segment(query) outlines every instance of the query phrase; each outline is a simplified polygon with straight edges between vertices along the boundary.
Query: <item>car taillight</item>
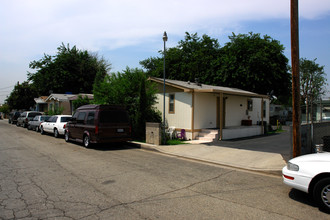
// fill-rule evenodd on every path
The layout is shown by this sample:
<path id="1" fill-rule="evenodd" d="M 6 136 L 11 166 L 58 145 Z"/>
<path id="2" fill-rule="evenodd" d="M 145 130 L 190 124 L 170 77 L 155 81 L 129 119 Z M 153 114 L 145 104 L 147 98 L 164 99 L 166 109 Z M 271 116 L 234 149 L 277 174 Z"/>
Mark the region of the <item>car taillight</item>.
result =
<path id="1" fill-rule="evenodd" d="M 64 130 L 66 128 L 66 124 L 64 124 L 63 127 Z"/>
<path id="2" fill-rule="evenodd" d="M 95 134 L 98 134 L 99 130 L 98 126 L 95 126 Z"/>

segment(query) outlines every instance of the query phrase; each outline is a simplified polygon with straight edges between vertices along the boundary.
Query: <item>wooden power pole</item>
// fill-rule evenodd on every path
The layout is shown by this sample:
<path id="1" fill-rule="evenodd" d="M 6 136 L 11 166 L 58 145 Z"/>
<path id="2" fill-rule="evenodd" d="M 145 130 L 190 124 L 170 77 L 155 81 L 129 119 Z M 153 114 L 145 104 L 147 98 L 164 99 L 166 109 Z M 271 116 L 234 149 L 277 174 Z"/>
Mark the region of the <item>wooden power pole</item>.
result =
<path id="1" fill-rule="evenodd" d="M 300 92 L 300 85 L 299 62 L 299 27 L 298 23 L 299 19 L 298 12 L 298 0 L 291 0 L 291 49 L 292 71 L 292 108 L 293 106 L 292 116 L 293 128 L 292 126 L 293 134 L 293 142 L 292 140 L 293 148 L 293 152 L 292 156 L 295 157 L 299 156 L 301 153 L 301 133 L 300 129 L 301 125 Z"/>

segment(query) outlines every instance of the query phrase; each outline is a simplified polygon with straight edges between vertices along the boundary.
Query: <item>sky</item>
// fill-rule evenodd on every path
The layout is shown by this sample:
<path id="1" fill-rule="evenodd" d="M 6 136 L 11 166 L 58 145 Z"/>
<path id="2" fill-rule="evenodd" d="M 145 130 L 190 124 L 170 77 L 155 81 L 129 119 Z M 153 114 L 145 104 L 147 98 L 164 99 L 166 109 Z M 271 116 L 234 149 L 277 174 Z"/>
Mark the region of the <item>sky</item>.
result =
<path id="1" fill-rule="evenodd" d="M 142 68 L 139 62 L 150 57 L 161 56 L 158 52 L 163 49 L 164 44 L 162 38 L 164 30 L 169 37 L 165 47 L 176 47 L 179 41 L 184 39 L 185 32 L 196 33 L 200 36 L 206 34 L 218 40 L 222 47 L 229 41 L 228 36 L 234 34 L 246 34 L 251 32 L 269 36 L 283 44 L 285 48 L 285 54 L 291 61 L 290 42 L 290 0 L 198 0 L 170 0 L 164 1 L 154 0 L 23 0 L 0 0 L 0 103 L 1 105 L 17 83 L 27 81 L 27 72 L 35 72 L 29 68 L 29 62 L 42 59 L 44 55 L 56 55 L 57 49 L 62 43 L 95 53 L 112 64 L 111 72 L 121 71 L 127 67 L 134 68 Z M 311 60 L 317 58 L 316 63 L 325 67 L 328 83 L 330 83 L 330 0 L 299 0 L 299 30 L 300 56 Z"/>

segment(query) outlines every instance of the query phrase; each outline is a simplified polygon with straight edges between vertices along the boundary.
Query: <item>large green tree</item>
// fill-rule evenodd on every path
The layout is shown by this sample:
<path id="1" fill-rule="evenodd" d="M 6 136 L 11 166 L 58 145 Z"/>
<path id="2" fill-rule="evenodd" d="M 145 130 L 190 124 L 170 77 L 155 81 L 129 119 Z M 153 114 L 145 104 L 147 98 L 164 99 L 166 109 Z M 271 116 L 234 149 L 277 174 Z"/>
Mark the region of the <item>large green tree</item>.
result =
<path id="1" fill-rule="evenodd" d="M 199 37 L 195 34 L 186 33 L 185 39 L 179 42 L 178 47 L 170 48 L 166 51 L 166 78 L 187 81 L 194 81 L 197 77 L 201 83 L 238 88 L 263 94 L 272 94 L 283 102 L 287 101 L 290 94 L 290 82 L 291 76 L 289 72 L 288 61 L 284 54 L 284 48 L 279 41 L 275 40 L 268 36 L 261 37 L 260 34 L 249 33 L 229 36 L 230 42 L 221 47 L 216 39 L 213 39 L 206 35 Z M 153 57 L 139 62 L 151 76 L 162 77 L 163 71 L 163 57 Z"/>
<path id="2" fill-rule="evenodd" d="M 127 107 L 133 126 L 133 137 L 140 139 L 144 139 L 145 135 L 145 121 L 154 122 L 160 122 L 161 118 L 160 114 L 153 106 L 156 100 L 155 93 L 156 93 L 156 89 L 152 83 L 146 79 L 147 77 L 143 70 L 126 68 L 123 72 L 114 73 L 105 77 L 103 81 L 96 81 L 94 87 L 94 102 L 97 104 L 113 104 L 124 105 Z"/>
<path id="3" fill-rule="evenodd" d="M 290 82 L 291 76 L 289 71 L 288 60 L 284 53 L 284 46 L 278 41 L 266 35 L 262 37 L 258 34 L 251 33 L 247 34 L 233 35 L 229 37 L 230 41 L 222 49 L 221 62 L 221 66 L 217 75 L 217 81 L 221 84 L 226 86 L 239 88 L 263 94 L 269 94 L 271 93 L 283 101 L 287 100 L 290 95 Z"/>
<path id="4" fill-rule="evenodd" d="M 38 97 L 37 96 L 37 92 L 34 86 L 25 81 L 21 84 L 17 83 L 7 99 L 6 98 L 6 103 L 9 105 L 10 109 L 24 110 L 28 110 L 34 106 L 35 104 L 34 98 Z"/>
<path id="5" fill-rule="evenodd" d="M 33 85 L 37 88 L 39 95 L 48 95 L 50 91 L 57 93 L 63 93 L 70 92 L 74 94 L 81 93 L 92 93 L 94 80 L 97 74 L 103 79 L 110 69 L 110 65 L 105 59 L 97 57 L 97 54 L 93 54 L 85 50 L 79 50 L 74 45 L 71 49 L 69 45 L 65 46 L 63 43 L 58 49 L 57 54 L 53 56 L 45 54 L 43 58 L 37 61 L 31 61 L 29 67 L 37 71 L 33 73 L 28 73 L 28 80 L 32 81 Z"/>
<path id="6" fill-rule="evenodd" d="M 166 78 L 187 81 L 195 81 L 196 77 L 202 82 L 208 84 L 214 84 L 213 79 L 219 66 L 218 60 L 220 55 L 220 47 L 218 41 L 206 35 L 199 37 L 197 33 L 193 34 L 186 32 L 185 39 L 178 42 L 178 46 L 166 49 Z M 152 57 L 140 62 L 140 63 L 147 71 L 149 75 L 157 77 L 163 77 L 163 57 Z M 163 51 L 159 52 L 163 55 Z"/>
<path id="7" fill-rule="evenodd" d="M 309 119 L 309 106 L 311 106 L 314 100 L 317 100 L 321 98 L 321 96 L 325 94 L 326 90 L 326 75 L 324 71 L 324 66 L 320 66 L 320 65 L 316 63 L 316 59 L 312 60 L 309 60 L 305 58 L 301 58 L 300 61 L 299 67 L 300 75 L 300 84 L 301 98 L 306 107 L 306 120 L 308 123 Z M 313 112 L 311 112 L 311 115 L 313 115 Z"/>

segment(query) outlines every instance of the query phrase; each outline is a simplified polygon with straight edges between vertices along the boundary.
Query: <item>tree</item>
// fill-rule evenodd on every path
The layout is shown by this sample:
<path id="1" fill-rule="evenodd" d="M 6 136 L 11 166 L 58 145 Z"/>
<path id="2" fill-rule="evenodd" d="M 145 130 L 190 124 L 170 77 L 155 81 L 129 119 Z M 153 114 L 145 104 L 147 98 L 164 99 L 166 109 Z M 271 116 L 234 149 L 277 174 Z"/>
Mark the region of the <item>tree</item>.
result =
<path id="1" fill-rule="evenodd" d="M 92 103 L 92 99 L 91 101 L 86 94 L 84 97 L 81 95 L 79 95 L 77 99 L 72 102 L 74 110 L 75 109 L 76 109 L 80 107 L 80 106 L 87 105 Z"/>
<path id="2" fill-rule="evenodd" d="M 3 114 L 8 114 L 10 112 L 10 108 L 8 104 L 2 104 L 4 105 L 0 106 L 0 112 L 5 113 Z"/>
<path id="3" fill-rule="evenodd" d="M 166 78 L 187 81 L 194 81 L 197 77 L 199 82 L 212 85 L 232 87 L 243 89 L 254 92 L 264 94 L 269 94 L 271 93 L 283 102 L 287 102 L 291 92 L 290 88 L 291 76 L 289 72 L 288 61 L 284 54 L 284 48 L 279 41 L 275 40 L 268 36 L 260 37 L 260 34 L 242 34 L 229 36 L 230 42 L 226 43 L 224 47 L 220 47 L 218 41 L 204 34 L 201 38 L 194 34 L 186 33 L 185 39 L 179 42 L 178 47 L 170 48 L 166 51 Z M 163 69 L 163 57 L 152 57 L 140 62 L 150 75 L 158 77 L 162 77 Z"/>
<path id="4" fill-rule="evenodd" d="M 324 71 L 324 66 L 320 66 L 320 65 L 316 63 L 316 59 L 312 60 L 308 60 L 304 58 L 302 58 L 301 57 L 299 66 L 300 72 L 300 85 L 301 97 L 302 101 L 306 106 L 306 120 L 308 123 L 309 119 L 309 106 L 313 106 L 313 101 L 321 98 L 321 96 L 325 94 L 326 90 L 325 88 L 327 84 L 326 81 L 326 75 Z M 311 112 L 311 115 L 313 115 L 313 112 Z M 312 116 L 310 120 L 313 120 Z M 313 109 L 312 107 L 311 110 Z"/>
<path id="5" fill-rule="evenodd" d="M 178 47 L 170 48 L 166 51 L 166 78 L 187 81 L 195 81 L 196 77 L 201 82 L 208 84 L 213 84 L 212 78 L 213 79 L 218 67 L 218 60 L 220 53 L 220 47 L 218 41 L 204 34 L 201 38 L 196 34 L 190 34 L 186 31 L 185 39 L 178 42 Z M 146 69 L 148 74 L 157 77 L 163 77 L 163 57 L 152 57 L 140 62 L 141 65 Z"/>
<path id="6" fill-rule="evenodd" d="M 126 68 L 126 70 L 115 74 L 107 75 L 102 82 L 98 82 L 93 91 L 94 95 L 94 103 L 99 104 L 110 104 L 125 105 L 127 109 L 132 122 L 132 127 L 133 136 L 138 139 L 143 139 L 145 134 L 144 129 L 146 121 L 153 122 L 161 122 L 161 115 L 152 107 L 156 100 L 155 94 L 156 90 L 151 82 L 147 80 L 146 74 L 140 69 L 134 69 Z"/>
<path id="7" fill-rule="evenodd" d="M 37 89 L 39 95 L 45 95 L 50 93 L 49 91 L 56 93 L 63 93 L 70 92 L 75 94 L 82 93 L 91 93 L 93 89 L 93 85 L 97 72 L 103 79 L 110 69 L 110 64 L 106 62 L 103 58 L 99 58 L 96 54 L 92 54 L 85 50 L 79 50 L 74 45 L 71 49 L 69 45 L 65 46 L 62 42 L 62 45 L 56 49 L 58 49 L 57 55 L 53 56 L 47 55 L 45 54 L 43 58 L 38 61 L 34 61 L 30 62 L 29 67 L 37 71 L 34 73 L 28 73 L 28 80 L 30 80 Z"/>
<path id="8" fill-rule="evenodd" d="M 19 110 L 20 109 L 24 110 L 23 109 L 27 110 L 33 107 L 35 104 L 34 98 L 38 97 L 37 96 L 37 92 L 34 86 L 33 86 L 26 81 L 21 84 L 17 83 L 7 99 L 6 98 L 6 103 L 9 105 L 10 109 L 15 109 Z"/>
<path id="9" fill-rule="evenodd" d="M 290 77 L 288 61 L 284 54 L 284 47 L 277 41 L 266 35 L 262 38 L 257 34 L 250 33 L 246 34 L 233 35 L 229 37 L 230 41 L 222 48 L 221 62 L 221 66 L 218 72 L 217 77 L 218 84 L 243 89 L 262 94 L 270 94 L 271 92 L 283 102 L 290 96 Z"/>

